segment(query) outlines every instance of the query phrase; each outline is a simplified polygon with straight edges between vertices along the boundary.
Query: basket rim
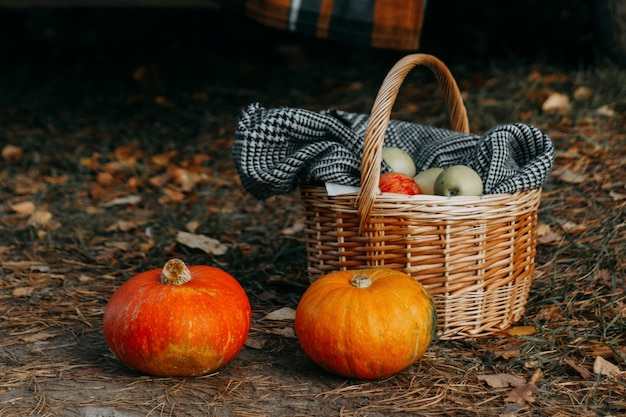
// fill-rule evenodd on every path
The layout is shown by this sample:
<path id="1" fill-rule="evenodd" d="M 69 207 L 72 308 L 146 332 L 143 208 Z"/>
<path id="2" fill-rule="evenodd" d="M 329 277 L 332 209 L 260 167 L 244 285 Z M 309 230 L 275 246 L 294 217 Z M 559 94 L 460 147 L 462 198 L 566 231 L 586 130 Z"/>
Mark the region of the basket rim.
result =
<path id="1" fill-rule="evenodd" d="M 398 203 L 407 202 L 411 204 L 421 201 L 428 203 L 447 203 L 444 205 L 454 205 L 465 206 L 468 204 L 477 204 L 513 200 L 517 200 L 526 195 L 542 192 L 542 187 L 538 187 L 531 189 L 517 192 L 513 194 L 509 193 L 487 194 L 479 196 L 445 196 L 425 194 L 411 195 L 392 193 L 388 192 L 375 194 L 374 203 L 386 202 L 384 203 L 394 202 Z M 361 191 L 357 191 L 335 195 L 328 195 L 324 186 L 307 185 L 300 187 L 301 192 L 318 192 L 327 194 L 329 198 L 336 199 L 358 199 Z"/>

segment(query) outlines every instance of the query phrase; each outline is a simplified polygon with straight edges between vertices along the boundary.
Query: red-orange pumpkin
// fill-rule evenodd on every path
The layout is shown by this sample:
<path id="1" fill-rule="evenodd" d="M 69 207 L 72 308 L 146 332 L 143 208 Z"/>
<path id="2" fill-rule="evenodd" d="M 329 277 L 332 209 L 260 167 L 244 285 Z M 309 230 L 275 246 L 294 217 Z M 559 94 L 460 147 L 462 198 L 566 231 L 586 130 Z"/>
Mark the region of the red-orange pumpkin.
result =
<path id="1" fill-rule="evenodd" d="M 375 379 L 390 376 L 406 368 L 422 357 L 432 342 L 436 329 L 436 310 L 430 294 L 422 285 L 403 272 L 383 268 L 377 269 L 342 271 L 330 273 L 313 282 L 303 295 L 296 309 L 295 330 L 299 343 L 309 358 L 324 369 L 346 377 L 364 379 Z"/>
<path id="2" fill-rule="evenodd" d="M 202 265 L 188 267 L 180 259 L 171 259 L 160 269 L 151 270 L 135 275 L 116 290 L 106 306 L 103 321 L 103 332 L 108 345 L 117 358 L 129 366 L 143 373 L 160 376 L 197 376 L 211 372 L 234 359 L 243 346 L 249 332 L 251 319 L 251 308 L 247 295 L 235 278 L 219 268 Z"/>

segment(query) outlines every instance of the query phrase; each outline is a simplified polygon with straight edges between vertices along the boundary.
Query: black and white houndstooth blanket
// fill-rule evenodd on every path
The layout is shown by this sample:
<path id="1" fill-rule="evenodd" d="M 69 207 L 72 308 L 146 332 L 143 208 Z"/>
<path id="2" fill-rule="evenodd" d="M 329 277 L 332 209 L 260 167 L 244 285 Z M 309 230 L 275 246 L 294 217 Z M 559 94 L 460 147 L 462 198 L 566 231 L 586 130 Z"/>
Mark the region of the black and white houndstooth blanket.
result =
<path id="1" fill-rule="evenodd" d="M 246 107 L 239 117 L 233 149 L 234 160 L 244 188 L 256 198 L 265 199 L 271 196 L 291 192 L 302 184 L 322 184 L 327 182 L 355 186 L 359 185 L 363 143 L 369 115 L 330 110 L 318 112 L 294 108 L 280 108 L 266 109 L 257 102 Z M 468 134 L 391 119 L 385 137 L 385 146 L 395 146 L 405 150 L 413 157 L 418 171 L 432 167 L 444 167 L 455 164 L 469 165 L 483 178 L 484 194 L 512 193 L 539 187 L 547 181 L 554 164 L 554 147 L 549 137 L 534 127 L 519 123 L 498 126 L 481 135 Z M 383 162 L 382 171 L 389 171 L 389 167 Z"/>

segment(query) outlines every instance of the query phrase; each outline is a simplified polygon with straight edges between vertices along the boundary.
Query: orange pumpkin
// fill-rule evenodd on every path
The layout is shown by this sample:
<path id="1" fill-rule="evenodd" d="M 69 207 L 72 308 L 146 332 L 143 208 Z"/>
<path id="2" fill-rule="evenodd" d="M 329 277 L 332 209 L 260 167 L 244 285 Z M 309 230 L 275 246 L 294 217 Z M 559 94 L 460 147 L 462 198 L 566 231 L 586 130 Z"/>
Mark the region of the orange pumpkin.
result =
<path id="1" fill-rule="evenodd" d="M 299 343 L 309 358 L 324 369 L 346 377 L 364 379 L 375 379 L 390 376 L 406 368 L 422 357 L 432 342 L 436 331 L 436 311 L 431 296 L 422 285 L 403 272 L 389 269 L 375 269 L 342 271 L 330 273 L 313 282 L 303 295 L 296 309 L 295 330 Z"/>
<path id="2" fill-rule="evenodd" d="M 180 259 L 171 259 L 160 269 L 151 270 L 135 275 L 116 290 L 106 306 L 103 321 L 103 332 L 108 345 L 117 358 L 129 366 L 143 373 L 160 376 L 195 376 L 209 373 L 234 359 L 243 346 L 249 332 L 251 319 L 251 309 L 248 297 L 236 279 L 221 269 L 202 265 L 188 267 Z"/>

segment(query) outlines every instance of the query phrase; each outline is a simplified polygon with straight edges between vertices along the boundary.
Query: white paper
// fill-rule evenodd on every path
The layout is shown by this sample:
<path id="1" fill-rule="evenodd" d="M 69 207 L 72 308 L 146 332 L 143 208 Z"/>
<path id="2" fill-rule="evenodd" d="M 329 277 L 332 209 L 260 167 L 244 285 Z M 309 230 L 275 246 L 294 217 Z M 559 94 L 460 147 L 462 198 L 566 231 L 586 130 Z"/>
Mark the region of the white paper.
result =
<path id="1" fill-rule="evenodd" d="M 360 189 L 360 187 L 350 186 L 335 183 L 331 183 L 327 182 L 325 184 L 328 196 L 335 196 L 348 194 L 357 193 Z"/>

